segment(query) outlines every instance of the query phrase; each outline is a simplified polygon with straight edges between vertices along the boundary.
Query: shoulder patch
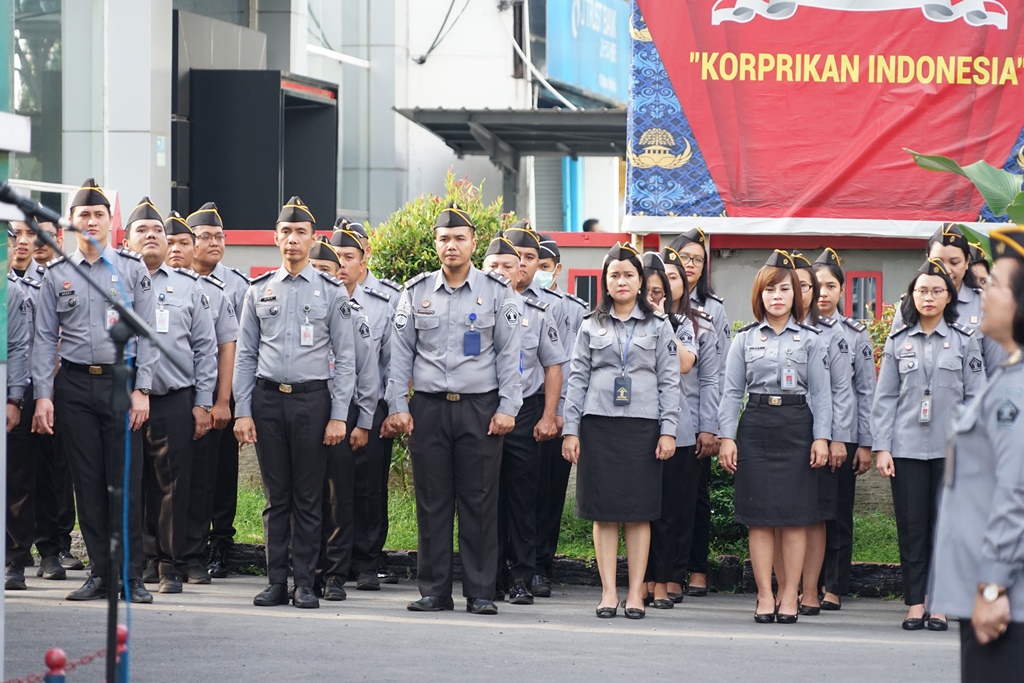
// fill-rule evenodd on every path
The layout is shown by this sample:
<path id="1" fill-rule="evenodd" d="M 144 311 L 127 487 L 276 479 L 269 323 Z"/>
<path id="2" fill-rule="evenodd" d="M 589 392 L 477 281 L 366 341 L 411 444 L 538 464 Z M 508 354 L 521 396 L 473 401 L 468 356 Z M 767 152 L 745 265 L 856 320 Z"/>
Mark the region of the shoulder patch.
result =
<path id="1" fill-rule="evenodd" d="M 681 324 L 684 322 L 685 318 L 683 315 L 679 314 L 672 314 L 671 319 L 675 322 L 679 324 Z"/>
<path id="2" fill-rule="evenodd" d="M 708 298 L 712 299 L 722 304 L 724 304 L 724 298 L 716 294 L 714 294 L 708 293 Z"/>
<path id="3" fill-rule="evenodd" d="M 843 319 L 844 323 L 852 329 L 857 332 L 862 332 L 866 330 L 866 326 L 858 320 L 852 317 L 847 317 Z"/>
<path id="4" fill-rule="evenodd" d="M 226 286 L 226 283 L 217 278 L 211 274 L 211 275 L 204 276 L 201 278 L 205 281 L 210 283 L 223 290 Z"/>
<path id="5" fill-rule="evenodd" d="M 799 326 L 810 331 L 820 334 L 821 330 L 814 326 L 802 322 L 798 324 Z"/>
<path id="6" fill-rule="evenodd" d="M 408 289 L 420 282 L 426 278 L 432 273 L 429 272 L 424 272 L 417 275 L 405 283 L 405 289 Z"/>
<path id="7" fill-rule="evenodd" d="M 971 328 L 967 327 L 963 325 L 958 322 L 955 322 L 950 326 L 954 329 L 968 337 L 972 336 L 975 332 L 975 330 Z"/>
<path id="8" fill-rule="evenodd" d="M 123 257 L 130 258 L 137 261 L 142 261 L 143 259 L 142 255 L 136 252 L 135 252 L 122 247 L 117 249 L 116 253 Z"/>
<path id="9" fill-rule="evenodd" d="M 64 256 L 60 256 L 53 259 L 46 264 L 46 268 L 49 268 L 58 265 L 66 260 Z"/>
<path id="10" fill-rule="evenodd" d="M 229 267 L 229 270 L 235 273 L 247 283 L 251 283 L 253 280 L 236 268 L 232 267 Z"/>
<path id="11" fill-rule="evenodd" d="M 317 271 L 322 278 L 333 284 L 337 286 L 343 286 L 343 283 L 338 279 L 328 274 L 321 271 Z"/>
<path id="12" fill-rule="evenodd" d="M 565 298 L 566 295 L 556 290 L 546 289 L 541 289 L 541 292 L 548 295 L 553 296 L 559 299 Z"/>
<path id="13" fill-rule="evenodd" d="M 704 310 L 694 310 L 695 317 L 701 318 L 709 322 L 713 323 L 714 319 L 711 314 Z"/>
<path id="14" fill-rule="evenodd" d="M 910 328 L 910 326 L 905 324 L 899 328 L 891 330 L 888 336 L 891 338 L 894 338 Z"/>
<path id="15" fill-rule="evenodd" d="M 276 273 L 277 269 L 269 271 L 258 276 L 250 280 L 250 284 L 254 284 L 258 282 L 262 281 L 270 277 Z"/>
<path id="16" fill-rule="evenodd" d="M 535 308 L 545 311 L 549 308 L 550 304 L 538 301 L 531 298 L 526 298 L 526 304 Z"/>
<path id="17" fill-rule="evenodd" d="M 9 272 L 8 271 L 7 276 L 8 281 L 17 283 L 19 278 L 12 272 Z"/>
<path id="18" fill-rule="evenodd" d="M 42 285 L 42 281 L 26 276 L 20 279 L 25 284 L 36 289 L 40 289 Z"/>
<path id="19" fill-rule="evenodd" d="M 756 328 L 760 324 L 756 321 L 749 324 L 739 329 L 738 332 L 744 332 L 748 330 Z M 706 317 L 710 320 L 712 317 L 709 315 Z M 705 313 L 706 314 L 703 310 L 701 313 Z"/>
<path id="20" fill-rule="evenodd" d="M 585 309 L 589 309 L 590 305 L 584 300 L 571 294 L 566 293 L 564 298 L 575 302 Z"/>
<path id="21" fill-rule="evenodd" d="M 596 309 L 593 310 L 585 314 L 583 317 L 585 319 L 591 318 L 593 316 L 597 313 Z"/>
<path id="22" fill-rule="evenodd" d="M 825 327 L 830 328 L 834 327 L 837 321 L 833 318 L 823 316 L 819 316 L 818 323 L 825 326 Z"/>
<path id="23" fill-rule="evenodd" d="M 45 266 L 42 264 L 37 263 L 35 267 L 35 271 L 38 275 L 43 276 L 41 275 L 45 274 L 46 270 Z"/>
<path id="24" fill-rule="evenodd" d="M 655 317 L 660 318 L 659 319 L 667 321 L 669 319 L 667 314 L 662 313 L 658 311 L 654 311 L 653 314 L 654 312 Z"/>
<path id="25" fill-rule="evenodd" d="M 495 271 L 486 272 L 486 276 L 496 281 L 500 284 L 505 287 L 510 286 L 511 282 L 509 279 Z"/>
<path id="26" fill-rule="evenodd" d="M 386 302 L 390 302 L 391 298 L 391 295 L 385 292 L 367 287 L 363 287 L 364 291 L 368 294 L 383 300 Z"/>
<path id="27" fill-rule="evenodd" d="M 189 269 L 179 267 L 172 270 L 177 273 L 184 275 L 190 278 L 195 281 L 198 281 L 200 278 L 199 274 Z"/>
<path id="28" fill-rule="evenodd" d="M 380 283 L 398 292 L 401 292 L 405 289 L 402 285 L 392 280 L 384 278 L 386 279 L 379 279 Z"/>

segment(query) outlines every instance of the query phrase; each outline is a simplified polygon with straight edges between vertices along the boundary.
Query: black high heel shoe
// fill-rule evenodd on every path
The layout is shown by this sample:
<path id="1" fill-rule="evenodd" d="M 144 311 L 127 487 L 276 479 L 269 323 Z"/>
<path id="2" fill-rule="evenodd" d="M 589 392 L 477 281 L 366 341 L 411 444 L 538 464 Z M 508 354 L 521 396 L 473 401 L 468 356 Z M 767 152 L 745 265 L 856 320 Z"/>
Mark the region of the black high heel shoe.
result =
<path id="1" fill-rule="evenodd" d="M 607 619 L 614 618 L 617 614 L 617 607 L 599 607 L 595 609 L 597 618 L 603 619 Z"/>
<path id="2" fill-rule="evenodd" d="M 775 620 L 775 612 L 771 613 L 761 614 L 757 613 L 757 603 L 755 603 L 755 608 L 754 619 L 755 623 L 762 624 L 772 624 Z"/>
<path id="3" fill-rule="evenodd" d="M 797 623 L 798 617 L 796 614 L 784 614 L 779 612 L 781 604 L 776 604 L 776 619 L 777 623 L 782 624 L 793 624 Z"/>

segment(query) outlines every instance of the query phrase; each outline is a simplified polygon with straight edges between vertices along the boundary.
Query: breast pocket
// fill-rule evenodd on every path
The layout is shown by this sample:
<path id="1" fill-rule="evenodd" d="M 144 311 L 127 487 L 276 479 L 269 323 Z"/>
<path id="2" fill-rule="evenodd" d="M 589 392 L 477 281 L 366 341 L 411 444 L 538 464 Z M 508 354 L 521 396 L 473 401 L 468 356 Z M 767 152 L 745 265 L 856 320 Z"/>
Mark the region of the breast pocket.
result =
<path id="1" fill-rule="evenodd" d="M 635 354 L 635 362 L 630 361 L 630 365 L 641 368 L 655 368 L 658 339 L 655 335 L 649 335 L 644 337 L 635 338 L 632 343 L 630 354 L 631 356 Z"/>
<path id="2" fill-rule="evenodd" d="M 916 358 L 904 358 L 898 360 L 898 370 L 900 377 L 900 393 L 903 394 L 909 389 L 915 389 L 919 386 L 918 371 L 920 361 Z"/>
<path id="3" fill-rule="evenodd" d="M 474 327 L 481 334 L 481 349 L 485 348 L 489 346 L 493 346 L 495 327 L 499 319 L 495 315 L 493 312 L 481 312 L 473 323 Z M 510 324 L 506 318 L 503 317 L 499 320 L 502 325 Z M 521 324 L 518 316 L 511 325 Z"/>
<path id="4" fill-rule="evenodd" d="M 935 380 L 938 386 L 949 388 L 962 389 L 963 385 L 963 368 L 961 359 L 957 358 L 943 358 L 938 361 Z"/>
<path id="5" fill-rule="evenodd" d="M 70 297 L 58 297 L 56 304 L 56 309 L 59 314 L 68 314 L 76 310 L 79 306 L 78 297 L 72 296 Z"/>
<path id="6" fill-rule="evenodd" d="M 423 349 L 430 351 L 437 351 L 440 341 L 440 320 L 435 316 L 428 316 L 416 315 L 414 318 L 414 326 L 417 332 L 418 345 L 421 345 Z"/>
<path id="7" fill-rule="evenodd" d="M 758 361 L 764 357 L 767 349 L 763 348 L 746 348 L 744 352 L 744 358 L 746 363 L 749 364 Z"/>
<path id="8" fill-rule="evenodd" d="M 540 337 L 540 319 L 530 321 L 532 324 L 522 327 L 521 340 L 521 344 L 524 351 L 524 355 L 529 355 L 525 353 L 528 350 L 533 351 L 532 355 L 537 355 L 535 350 L 539 347 Z M 527 319 L 523 319 L 524 323 Z"/>
<path id="9" fill-rule="evenodd" d="M 256 313 L 259 320 L 262 333 L 267 334 L 275 334 L 280 331 L 283 324 L 283 314 L 281 305 L 278 302 L 256 303 Z"/>

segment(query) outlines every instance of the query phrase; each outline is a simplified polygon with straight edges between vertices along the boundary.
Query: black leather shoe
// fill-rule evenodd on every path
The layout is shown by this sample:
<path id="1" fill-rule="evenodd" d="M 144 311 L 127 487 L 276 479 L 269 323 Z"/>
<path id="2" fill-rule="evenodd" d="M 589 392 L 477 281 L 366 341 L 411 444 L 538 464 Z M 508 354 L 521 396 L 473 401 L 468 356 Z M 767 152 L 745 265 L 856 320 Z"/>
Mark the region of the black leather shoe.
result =
<path id="1" fill-rule="evenodd" d="M 218 547 L 211 550 L 210 558 L 207 567 L 209 573 L 211 577 L 220 579 L 227 578 L 228 574 L 226 560 L 226 554 L 223 548 Z"/>
<path id="2" fill-rule="evenodd" d="M 367 591 L 380 591 L 380 583 L 376 572 L 359 573 L 356 584 L 356 590 Z"/>
<path id="3" fill-rule="evenodd" d="M 182 577 L 177 574 L 167 574 L 160 577 L 159 586 L 158 591 L 162 594 L 174 594 L 181 593 L 183 589 Z"/>
<path id="4" fill-rule="evenodd" d="M 509 592 L 508 603 L 516 605 L 530 605 L 534 604 L 534 596 L 525 585 L 525 581 L 521 579 L 515 579 Z"/>
<path id="5" fill-rule="evenodd" d="M 51 556 L 42 559 L 36 573 L 38 577 L 48 580 L 65 580 L 67 576 L 66 570 L 60 563 L 58 556 Z"/>
<path id="6" fill-rule="evenodd" d="M 633 620 L 642 619 L 645 617 L 645 610 L 640 608 L 628 608 L 628 607 L 624 609 L 624 614 L 627 619 L 635 619 Z"/>
<path id="7" fill-rule="evenodd" d="M 67 570 L 81 570 L 85 569 L 85 565 L 78 557 L 67 551 L 61 550 L 58 555 L 59 560 L 63 568 Z"/>
<path id="8" fill-rule="evenodd" d="M 798 615 L 792 615 L 780 613 L 776 613 L 776 619 L 777 623 L 782 624 L 793 624 L 797 623 L 798 619 Z"/>
<path id="9" fill-rule="evenodd" d="M 651 602 L 651 607 L 655 609 L 670 609 L 674 608 L 675 603 L 669 599 L 654 599 L 652 603 Z"/>
<path id="10" fill-rule="evenodd" d="M 347 598 L 347 594 L 343 586 L 343 582 L 339 577 L 331 576 L 326 579 L 323 588 L 323 598 L 328 601 L 343 601 Z M 299 593 L 297 588 L 296 595 Z"/>
<path id="11" fill-rule="evenodd" d="M 902 627 L 904 630 L 913 631 L 925 629 L 925 618 L 907 618 L 902 623 Z"/>
<path id="12" fill-rule="evenodd" d="M 399 583 L 399 577 L 388 569 L 378 571 L 377 576 L 378 579 L 381 584 L 395 584 Z"/>
<path id="13" fill-rule="evenodd" d="M 552 591 L 550 579 L 543 575 L 535 575 L 532 579 L 530 588 L 530 592 L 536 597 L 545 598 L 550 598 Z"/>
<path id="14" fill-rule="evenodd" d="M 755 611 L 754 618 L 755 623 L 762 624 L 769 624 L 774 623 L 775 619 L 775 613 L 759 614 Z"/>
<path id="15" fill-rule="evenodd" d="M 841 602 L 838 603 L 827 600 L 820 600 L 820 609 L 824 611 L 839 611 L 841 608 Z"/>
<path id="16" fill-rule="evenodd" d="M 805 606 L 801 604 L 798 608 L 798 614 L 802 616 L 816 616 L 820 615 L 821 609 L 820 607 Z"/>
<path id="17" fill-rule="evenodd" d="M 485 598 L 467 598 L 466 611 L 473 614 L 482 615 L 496 615 L 498 611 L 497 607 L 492 600 Z"/>
<path id="18" fill-rule="evenodd" d="M 450 611 L 454 610 L 454 603 L 452 597 L 428 596 L 424 596 L 418 600 L 408 603 L 407 608 L 409 611 L 420 612 L 429 612 Z"/>
<path id="19" fill-rule="evenodd" d="M 5 590 L 27 590 L 24 571 L 24 567 L 13 564 L 7 564 L 5 574 Z"/>
<path id="20" fill-rule="evenodd" d="M 617 614 L 617 607 L 600 607 L 596 608 L 596 617 L 602 619 L 607 619 L 614 618 Z"/>
<path id="21" fill-rule="evenodd" d="M 296 586 L 294 596 L 292 602 L 295 607 L 305 609 L 315 609 L 320 607 L 319 600 L 313 592 L 312 588 L 308 586 Z"/>
<path id="22" fill-rule="evenodd" d="M 68 594 L 65 598 L 70 601 L 85 601 L 103 599 L 107 597 L 107 589 L 104 580 L 100 578 L 95 578 L 90 576 L 80 588 Z"/>
<path id="23" fill-rule="evenodd" d="M 643 604 L 646 606 L 651 606 L 654 600 L 652 593 L 648 593 L 643 599 Z M 626 599 L 622 599 L 619 606 L 624 609 L 626 608 Z"/>
<path id="24" fill-rule="evenodd" d="M 704 587 L 690 586 L 688 585 L 685 589 L 684 593 L 686 596 L 697 597 L 704 597 L 708 595 L 709 591 L 708 587 Z"/>
<path id="25" fill-rule="evenodd" d="M 185 569 L 185 576 L 189 584 L 202 585 L 212 584 L 211 577 L 208 571 L 203 565 L 197 561 L 187 565 Z"/>
<path id="26" fill-rule="evenodd" d="M 253 599 L 254 606 L 275 606 L 288 604 L 289 599 L 287 585 L 284 583 L 271 584 Z"/>
<path id="27" fill-rule="evenodd" d="M 668 598 L 675 604 L 679 604 L 683 602 L 684 598 L 684 593 L 676 593 L 668 592 Z"/>
<path id="28" fill-rule="evenodd" d="M 153 603 L 153 596 L 145 587 L 142 579 L 130 579 L 128 582 L 127 592 L 122 589 L 122 597 L 124 597 L 134 604 L 149 604 Z"/>
<path id="29" fill-rule="evenodd" d="M 926 626 L 928 630 L 935 631 L 948 631 L 948 622 L 944 619 L 932 617 L 927 620 Z"/>
<path id="30" fill-rule="evenodd" d="M 151 584 L 155 584 L 160 582 L 160 577 L 157 564 L 155 561 L 147 561 L 147 562 L 142 574 L 142 579 L 144 583 Z"/>

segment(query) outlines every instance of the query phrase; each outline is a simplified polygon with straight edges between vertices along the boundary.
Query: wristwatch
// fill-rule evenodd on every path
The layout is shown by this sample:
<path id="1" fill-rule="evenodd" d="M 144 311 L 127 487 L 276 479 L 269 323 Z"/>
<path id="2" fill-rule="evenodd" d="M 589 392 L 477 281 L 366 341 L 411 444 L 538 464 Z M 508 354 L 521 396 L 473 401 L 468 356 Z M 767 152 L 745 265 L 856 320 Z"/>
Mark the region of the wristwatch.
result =
<path id="1" fill-rule="evenodd" d="M 987 584 L 978 584 L 978 594 L 986 603 L 993 603 L 1001 597 L 1006 595 L 1006 588 L 994 583 Z"/>
<path id="2" fill-rule="evenodd" d="M 24 399 L 15 398 L 11 397 L 7 397 L 7 404 L 17 407 L 20 410 L 24 408 Z"/>
<path id="3" fill-rule="evenodd" d="M 200 405 L 196 407 L 198 407 L 204 410 L 205 412 L 210 413 L 212 412 L 212 405 Z"/>
<path id="4" fill-rule="evenodd" d="M 145 396 L 149 396 L 151 393 L 151 389 L 147 388 L 140 388 L 139 391 Z"/>

